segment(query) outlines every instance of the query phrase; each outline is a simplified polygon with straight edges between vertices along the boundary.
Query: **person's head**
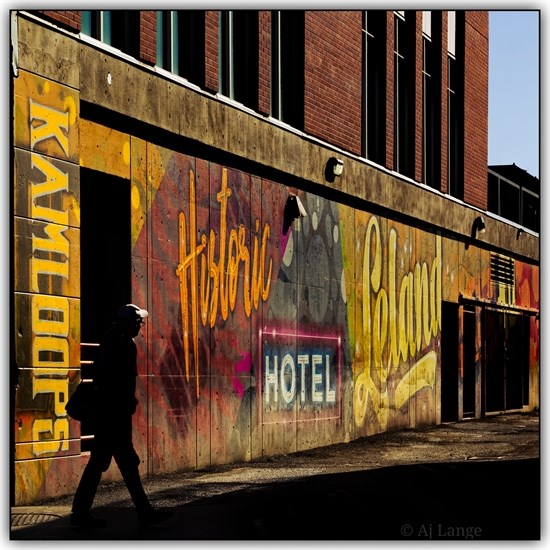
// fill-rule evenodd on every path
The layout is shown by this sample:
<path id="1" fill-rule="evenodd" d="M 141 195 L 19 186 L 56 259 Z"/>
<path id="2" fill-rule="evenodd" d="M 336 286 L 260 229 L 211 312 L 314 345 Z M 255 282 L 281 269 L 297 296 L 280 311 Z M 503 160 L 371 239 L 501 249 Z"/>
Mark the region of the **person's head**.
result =
<path id="1" fill-rule="evenodd" d="M 144 322 L 144 318 L 148 317 L 148 312 L 133 304 L 126 304 L 119 309 L 117 315 L 117 323 L 123 328 L 124 332 L 133 337 L 139 333 L 141 326 Z"/>

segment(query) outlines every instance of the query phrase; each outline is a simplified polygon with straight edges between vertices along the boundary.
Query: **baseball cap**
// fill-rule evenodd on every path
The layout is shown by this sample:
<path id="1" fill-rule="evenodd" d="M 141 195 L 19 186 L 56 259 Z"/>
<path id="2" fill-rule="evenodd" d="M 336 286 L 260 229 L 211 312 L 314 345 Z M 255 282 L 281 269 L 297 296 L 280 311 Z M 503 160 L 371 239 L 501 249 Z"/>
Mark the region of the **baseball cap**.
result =
<path id="1" fill-rule="evenodd" d="M 126 304 L 119 309 L 117 315 L 118 319 L 131 320 L 137 320 L 145 318 L 149 315 L 147 310 L 139 308 L 136 304 Z"/>

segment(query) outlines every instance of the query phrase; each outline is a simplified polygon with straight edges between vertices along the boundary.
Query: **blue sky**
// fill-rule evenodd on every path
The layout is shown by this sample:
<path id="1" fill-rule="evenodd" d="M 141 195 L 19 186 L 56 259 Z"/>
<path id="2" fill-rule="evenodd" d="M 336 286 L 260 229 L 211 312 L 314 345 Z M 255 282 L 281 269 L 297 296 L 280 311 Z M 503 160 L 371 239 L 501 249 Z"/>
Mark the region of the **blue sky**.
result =
<path id="1" fill-rule="evenodd" d="M 513 163 L 539 178 L 540 103 L 539 99 L 539 31 L 540 13 L 536 11 L 491 11 L 489 15 L 489 145 L 488 164 L 509 164 Z"/>

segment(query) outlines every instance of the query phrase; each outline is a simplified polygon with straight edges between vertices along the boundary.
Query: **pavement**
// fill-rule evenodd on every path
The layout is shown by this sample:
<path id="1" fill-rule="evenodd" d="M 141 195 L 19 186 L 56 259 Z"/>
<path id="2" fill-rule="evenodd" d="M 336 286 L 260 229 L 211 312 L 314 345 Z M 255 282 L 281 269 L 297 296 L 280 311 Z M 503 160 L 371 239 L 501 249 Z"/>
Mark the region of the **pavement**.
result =
<path id="1" fill-rule="evenodd" d="M 144 486 L 154 506 L 174 512 L 169 521 L 140 530 L 132 503 L 122 483 L 101 484 L 95 500 L 94 515 L 108 520 L 108 528 L 87 531 L 70 527 L 69 520 L 72 495 L 33 506 L 11 507 L 10 541 L 76 540 L 80 541 L 163 540 L 182 541 L 362 541 L 491 540 L 536 541 L 546 539 L 541 522 L 541 480 L 539 415 L 534 413 L 500 415 L 419 429 L 379 434 L 351 442 L 251 462 L 214 467 L 205 471 L 189 471 L 144 480 Z"/>

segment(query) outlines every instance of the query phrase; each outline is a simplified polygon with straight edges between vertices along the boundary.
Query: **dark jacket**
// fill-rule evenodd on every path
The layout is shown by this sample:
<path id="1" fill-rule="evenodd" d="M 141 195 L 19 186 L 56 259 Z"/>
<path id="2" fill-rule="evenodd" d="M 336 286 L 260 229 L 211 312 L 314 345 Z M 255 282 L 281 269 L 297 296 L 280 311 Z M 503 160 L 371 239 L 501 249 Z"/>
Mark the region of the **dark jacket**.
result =
<path id="1" fill-rule="evenodd" d="M 119 323 L 114 323 L 105 334 L 100 344 L 98 360 L 94 364 L 94 382 L 98 386 L 100 398 L 102 405 L 101 409 L 105 416 L 114 420 L 118 417 L 132 416 L 136 410 L 137 400 L 135 396 L 137 371 L 137 349 L 133 338 L 125 333 L 123 325 Z"/>

